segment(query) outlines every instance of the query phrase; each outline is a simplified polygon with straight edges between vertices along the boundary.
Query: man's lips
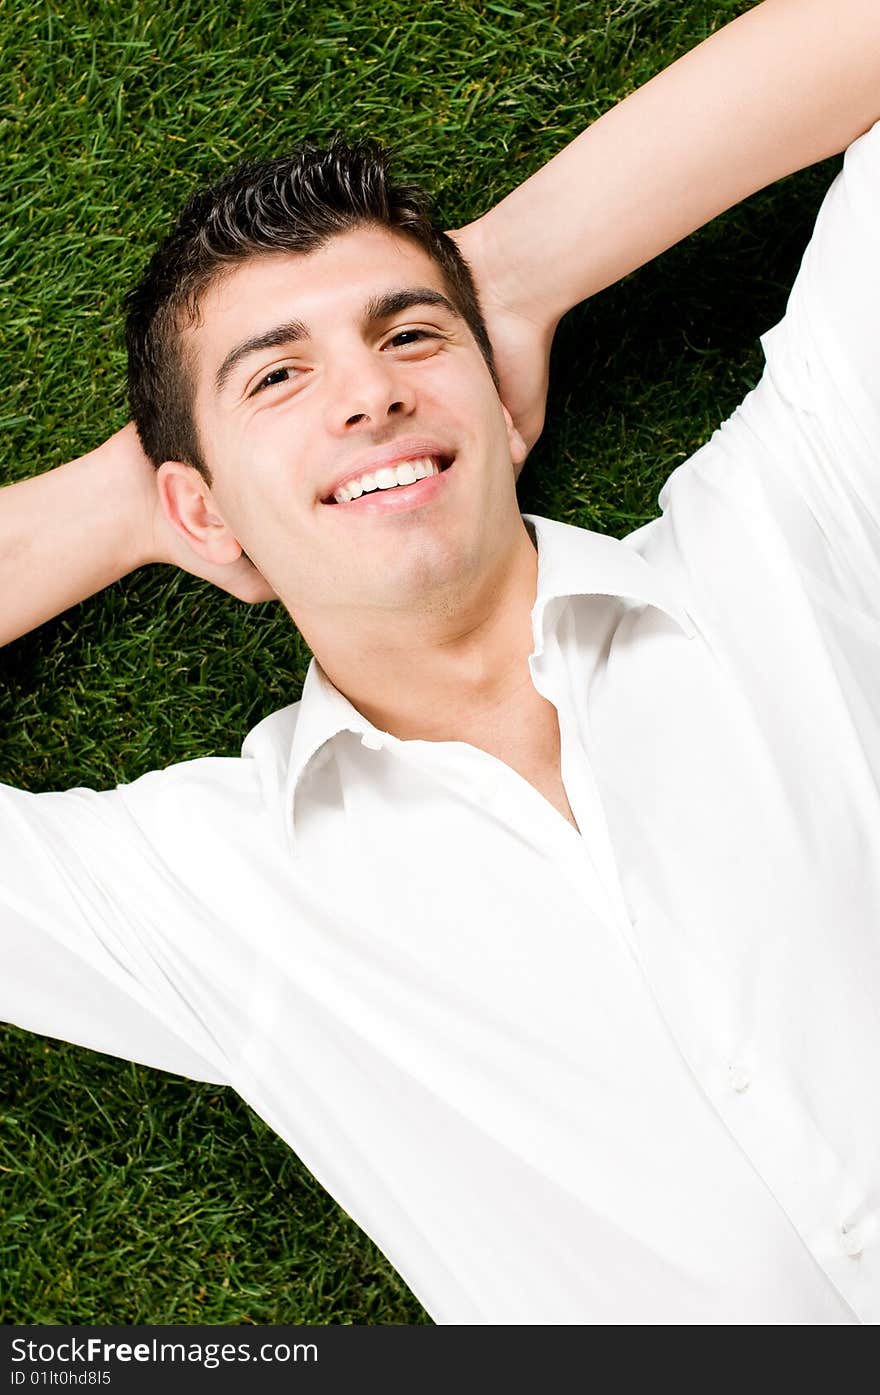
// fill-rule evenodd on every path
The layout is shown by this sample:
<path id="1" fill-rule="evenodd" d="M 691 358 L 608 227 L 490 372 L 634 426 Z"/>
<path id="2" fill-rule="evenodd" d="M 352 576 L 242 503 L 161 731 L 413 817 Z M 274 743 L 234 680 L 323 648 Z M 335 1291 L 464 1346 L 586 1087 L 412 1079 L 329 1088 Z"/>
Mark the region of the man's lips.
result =
<path id="1" fill-rule="evenodd" d="M 430 474 L 411 483 L 365 491 L 357 497 L 335 502 L 331 517 L 338 520 L 375 519 L 385 517 L 393 517 L 419 510 L 442 495 L 458 473 L 453 463 L 442 471 Z"/>
<path id="2" fill-rule="evenodd" d="M 334 493 L 367 475 L 375 477 L 377 471 L 393 469 L 411 462 L 430 460 L 436 462 L 441 472 L 448 468 L 454 460 L 454 451 L 432 439 L 408 439 L 364 455 L 345 473 L 337 477 L 320 502 L 327 504 L 337 504 Z M 415 485 L 394 485 L 387 493 L 397 489 L 411 488 Z M 367 494 L 380 491 L 367 491 Z"/>

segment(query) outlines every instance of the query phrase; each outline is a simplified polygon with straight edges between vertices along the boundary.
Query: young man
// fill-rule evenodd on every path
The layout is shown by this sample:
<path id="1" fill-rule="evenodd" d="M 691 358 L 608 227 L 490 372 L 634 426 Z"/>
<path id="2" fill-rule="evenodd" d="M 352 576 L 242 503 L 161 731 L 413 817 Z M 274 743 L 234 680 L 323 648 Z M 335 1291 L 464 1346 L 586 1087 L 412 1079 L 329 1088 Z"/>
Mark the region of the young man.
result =
<path id="1" fill-rule="evenodd" d="M 162 1067 L 235 1086 L 384 1250 L 438 1322 L 874 1322 L 880 1315 L 880 1124 L 871 1089 L 880 1054 L 877 991 L 880 962 L 880 725 L 875 694 L 880 665 L 880 385 L 874 355 L 880 190 L 880 19 L 873 4 L 767 0 L 609 114 L 481 222 L 460 234 L 484 298 L 502 389 L 463 268 L 369 157 L 337 151 L 238 176 L 196 201 L 131 305 L 132 406 L 152 465 L 127 431 L 81 460 L 2 495 L 3 565 L 32 582 L 3 603 L 7 639 L 147 560 L 175 560 L 249 597 L 278 595 L 316 654 L 301 700 L 253 729 L 239 759 L 195 760 L 110 791 L 0 797 L 0 905 L 9 1020 Z M 736 414 L 663 488 L 664 516 L 622 542 L 518 513 L 513 478 L 540 425 L 547 346 L 562 312 L 755 188 L 849 145 L 843 172 L 827 198 L 783 322 L 765 338 L 768 372 Z M 595 234 L 595 186 L 612 236 Z"/>

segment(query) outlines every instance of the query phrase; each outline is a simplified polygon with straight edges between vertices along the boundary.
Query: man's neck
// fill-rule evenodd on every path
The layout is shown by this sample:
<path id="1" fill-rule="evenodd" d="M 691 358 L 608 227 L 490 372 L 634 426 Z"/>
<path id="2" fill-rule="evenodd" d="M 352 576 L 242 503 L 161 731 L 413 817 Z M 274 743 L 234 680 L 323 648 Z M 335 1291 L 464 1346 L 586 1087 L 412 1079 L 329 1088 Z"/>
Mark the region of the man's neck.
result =
<path id="1" fill-rule="evenodd" d="M 307 638 L 328 678 L 370 722 L 400 739 L 459 740 L 483 744 L 478 735 L 494 726 L 531 686 L 528 659 L 532 649 L 531 614 L 537 587 L 537 553 L 525 528 L 492 574 L 464 595 L 413 613 L 396 614 L 372 625 L 359 618 L 357 631 Z"/>

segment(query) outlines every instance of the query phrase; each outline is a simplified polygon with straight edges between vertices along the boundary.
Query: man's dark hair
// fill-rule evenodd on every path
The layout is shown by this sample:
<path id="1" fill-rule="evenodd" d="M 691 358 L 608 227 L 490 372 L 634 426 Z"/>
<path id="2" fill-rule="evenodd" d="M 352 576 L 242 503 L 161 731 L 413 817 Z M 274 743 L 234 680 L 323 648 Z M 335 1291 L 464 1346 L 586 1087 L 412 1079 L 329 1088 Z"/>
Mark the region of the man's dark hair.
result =
<path id="1" fill-rule="evenodd" d="M 431 221 L 432 199 L 417 186 L 391 183 L 388 175 L 390 152 L 372 140 L 350 144 L 337 137 L 325 149 L 303 142 L 290 155 L 268 161 L 242 163 L 190 198 L 173 228 L 151 258 L 139 283 L 126 298 L 126 333 L 130 408 L 144 449 L 156 466 L 171 458 L 193 465 L 211 482 L 194 420 L 194 378 L 183 330 L 197 322 L 200 299 L 219 274 L 255 256 L 273 252 L 311 253 L 335 236 L 362 225 L 376 225 L 410 239 L 424 249 L 440 269 L 449 297 L 471 330 L 497 386 L 493 354 L 470 271 L 455 243 Z"/>

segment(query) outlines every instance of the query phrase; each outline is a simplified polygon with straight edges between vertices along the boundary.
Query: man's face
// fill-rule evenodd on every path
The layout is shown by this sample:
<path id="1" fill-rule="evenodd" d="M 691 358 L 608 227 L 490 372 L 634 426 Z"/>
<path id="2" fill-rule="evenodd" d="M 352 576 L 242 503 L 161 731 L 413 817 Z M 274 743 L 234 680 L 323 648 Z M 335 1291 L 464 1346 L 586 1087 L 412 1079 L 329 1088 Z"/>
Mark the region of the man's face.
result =
<path id="1" fill-rule="evenodd" d="M 514 464 L 524 454 L 470 330 L 450 303 L 440 270 L 420 247 L 379 228 L 363 227 L 339 236 L 309 255 L 275 254 L 249 260 L 213 285 L 202 300 L 200 323 L 190 333 L 197 366 L 195 412 L 202 449 L 213 478 L 211 501 L 219 516 L 298 622 L 332 621 L 334 611 L 418 611 L 447 604 L 476 580 L 489 574 L 523 531 L 515 494 Z"/>

